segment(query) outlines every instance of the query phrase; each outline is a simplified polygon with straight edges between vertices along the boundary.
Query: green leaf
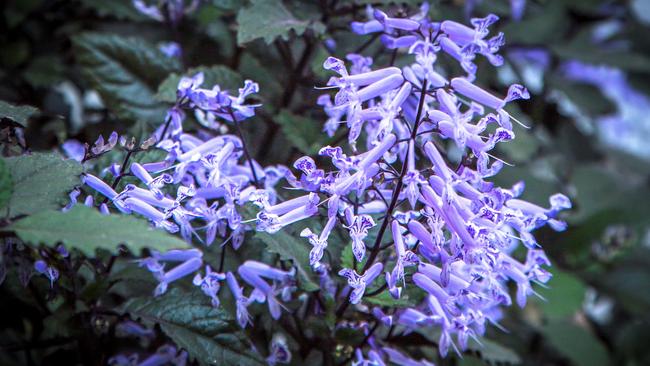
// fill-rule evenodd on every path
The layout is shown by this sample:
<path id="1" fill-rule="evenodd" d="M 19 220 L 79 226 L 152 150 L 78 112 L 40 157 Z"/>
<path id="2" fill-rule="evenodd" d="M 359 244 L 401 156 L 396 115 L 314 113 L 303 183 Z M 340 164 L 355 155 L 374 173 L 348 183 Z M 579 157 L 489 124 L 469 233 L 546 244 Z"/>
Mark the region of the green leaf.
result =
<path id="1" fill-rule="evenodd" d="M 61 82 L 65 79 L 66 66 L 61 58 L 63 58 L 50 55 L 45 55 L 32 58 L 23 75 L 30 84 L 36 88 L 48 88 Z"/>
<path id="2" fill-rule="evenodd" d="M 0 119 L 7 118 L 19 124 L 24 127 L 26 127 L 28 119 L 39 112 L 37 108 L 30 106 L 16 106 L 1 100 L 0 101 Z"/>
<path id="3" fill-rule="evenodd" d="M 288 40 L 289 31 L 294 30 L 298 36 L 302 35 L 311 23 L 308 21 L 296 19 L 292 13 L 280 2 L 272 0 L 253 0 L 251 6 L 239 10 L 237 17 L 238 28 L 237 35 L 237 42 L 241 45 L 259 38 L 263 38 L 267 44 L 272 43 L 278 36 Z"/>
<path id="4" fill-rule="evenodd" d="M 5 161 L 12 177 L 14 189 L 7 208 L 9 218 L 21 215 L 28 215 L 45 210 L 61 208 L 68 200 L 66 194 L 73 189 L 75 185 L 80 184 L 79 176 L 82 171 L 81 165 L 73 160 L 63 160 L 59 155 L 51 153 L 37 153 L 30 155 L 24 155 L 16 157 L 6 158 Z"/>
<path id="5" fill-rule="evenodd" d="M 133 0 L 115 0 L 107 1 L 83 0 L 81 2 L 83 6 L 93 9 L 99 16 L 106 17 L 114 17 L 118 19 L 130 20 L 134 21 L 151 20 L 152 19 L 139 12 L 133 5 Z"/>
<path id="6" fill-rule="evenodd" d="M 9 201 L 11 197 L 13 190 L 13 185 L 12 176 L 10 171 L 4 159 L 0 159 L 0 209 L 5 207 Z"/>
<path id="7" fill-rule="evenodd" d="M 222 90 L 231 90 L 235 91 L 239 88 L 243 86 L 243 79 L 238 73 L 227 67 L 222 65 L 216 65 L 208 67 L 206 66 L 201 66 L 187 70 L 186 76 L 193 76 L 199 72 L 203 72 L 204 76 L 204 82 L 202 87 L 211 89 L 214 85 L 218 84 Z M 172 103 L 176 101 L 176 93 L 178 84 L 182 76 L 174 72 L 166 78 L 159 86 L 155 98 L 160 101 L 165 102 Z"/>
<path id="8" fill-rule="evenodd" d="M 648 211 L 647 201 L 647 190 L 643 184 L 632 182 L 621 177 L 616 171 L 612 171 L 595 164 L 583 164 L 574 170 L 572 182 L 576 189 L 579 206 L 576 211 L 571 217 L 571 223 L 578 223 L 600 212 L 610 209 L 617 209 L 625 212 L 625 214 L 612 219 L 612 224 L 628 221 L 639 221 L 644 224 L 648 222 Z"/>
<path id="9" fill-rule="evenodd" d="M 539 292 L 546 300 L 540 302 L 545 315 L 550 318 L 566 318 L 576 313 L 582 306 L 586 289 L 582 281 L 578 278 L 568 273 L 560 271 L 552 268 L 553 277 L 549 283 L 549 289 L 540 289 Z"/>
<path id="10" fill-rule="evenodd" d="M 599 291 L 615 299 L 617 304 L 637 317 L 647 316 L 650 305 L 650 291 L 647 291 L 647 283 L 650 283 L 650 251 L 648 248 L 639 247 L 631 249 L 623 258 L 618 260 L 614 266 L 609 265 L 590 275 L 590 282 L 597 285 Z"/>
<path id="11" fill-rule="evenodd" d="M 115 35 L 95 33 L 85 33 L 73 38 L 74 47 L 78 62 L 82 67 L 83 74 L 90 83 L 93 88 L 97 89 L 109 108 L 122 118 L 133 120 L 142 120 L 148 122 L 161 122 L 166 112 L 166 106 L 153 98 L 160 82 L 168 76 L 171 72 L 178 71 L 180 67 L 176 59 L 166 57 L 155 47 L 137 38 L 126 38 Z"/>
<path id="12" fill-rule="evenodd" d="M 323 145 L 323 138 L 326 137 L 319 123 L 311 119 L 295 115 L 286 110 L 282 110 L 274 119 L 282 126 L 282 131 L 285 135 L 288 141 L 292 142 L 300 151 L 308 155 L 314 155 Z"/>
<path id="13" fill-rule="evenodd" d="M 265 243 L 269 251 L 279 254 L 282 259 L 291 259 L 296 267 L 299 278 L 299 286 L 306 291 L 315 291 L 319 289 L 317 282 L 313 280 L 309 263 L 309 254 L 310 250 L 306 241 L 304 243 L 299 241 L 295 238 L 284 231 L 280 231 L 271 235 L 264 232 L 257 232 L 254 237 Z"/>
<path id="14" fill-rule="evenodd" d="M 468 340 L 467 351 L 474 352 L 485 362 L 491 365 L 517 365 L 522 363 L 521 359 L 514 351 L 499 344 L 494 341 L 484 338 L 480 338 L 481 345 L 473 339 Z"/>
<path id="15" fill-rule="evenodd" d="M 543 7 L 532 16 L 524 18 L 521 22 L 510 22 L 505 25 L 502 30 L 509 42 L 520 44 L 543 44 L 563 39 L 565 32 L 569 27 L 570 23 L 565 5 L 560 1 L 551 1 L 548 5 Z"/>
<path id="16" fill-rule="evenodd" d="M 173 288 L 164 295 L 156 298 L 148 296 L 131 300 L 124 306 L 124 312 L 148 322 L 159 324 L 163 332 L 168 336 L 180 347 L 186 350 L 192 358 L 196 359 L 201 365 L 265 365 L 259 355 L 253 352 L 248 341 L 238 326 L 223 307 L 218 308 L 212 307 L 206 296 L 196 290 L 186 294 L 177 288 Z"/>
<path id="17" fill-rule="evenodd" d="M 594 47 L 590 44 L 586 44 L 574 42 L 567 43 L 558 43 L 549 47 L 556 55 L 565 60 L 576 60 L 591 64 L 600 65 L 607 65 L 629 71 L 635 72 L 650 73 L 650 57 L 642 53 L 622 52 L 615 52 L 604 50 L 598 47 Z"/>
<path id="18" fill-rule="evenodd" d="M 363 301 L 376 306 L 385 306 L 397 308 L 412 307 L 416 306 L 424 299 L 424 292 L 413 285 L 408 284 L 404 290 L 399 299 L 394 299 L 390 294 L 388 290 L 383 291 L 377 295 L 369 297 L 367 296 L 363 297 Z M 367 293 L 374 291 L 374 289 L 368 289 Z"/>
<path id="19" fill-rule="evenodd" d="M 341 268 L 351 268 L 349 269 L 355 268 L 354 263 L 356 262 L 356 258 L 355 258 L 352 250 L 352 246 L 353 245 L 349 244 L 344 246 L 341 252 L 340 260 Z M 364 267 L 366 263 L 369 256 L 367 252 L 361 262 L 357 263 L 357 268 L 360 269 Z"/>
<path id="20" fill-rule="evenodd" d="M 161 229 L 152 228 L 145 220 L 132 216 L 116 214 L 110 215 L 103 215 L 99 211 L 78 204 L 68 212 L 56 211 L 44 211 L 18 221 L 3 230 L 14 231 L 23 241 L 35 244 L 43 243 L 51 248 L 61 242 L 69 249 L 74 248 L 79 250 L 87 256 L 93 256 L 96 249 L 105 249 L 112 253 L 116 252 L 119 245 L 123 244 L 134 253 L 138 253 L 145 247 L 162 251 L 180 248 L 189 248 L 188 244 L 179 238 L 169 234 Z"/>
<path id="21" fill-rule="evenodd" d="M 610 364 L 607 349 L 587 330 L 565 321 L 560 320 L 556 320 L 544 326 L 541 330 L 544 335 L 546 340 L 558 351 L 568 358 L 575 366 L 604 366 Z"/>
<path id="22" fill-rule="evenodd" d="M 339 343 L 352 346 L 356 346 L 361 343 L 364 338 L 364 334 L 362 330 L 352 327 L 347 327 L 341 326 L 343 327 L 336 327 L 334 337 Z"/>

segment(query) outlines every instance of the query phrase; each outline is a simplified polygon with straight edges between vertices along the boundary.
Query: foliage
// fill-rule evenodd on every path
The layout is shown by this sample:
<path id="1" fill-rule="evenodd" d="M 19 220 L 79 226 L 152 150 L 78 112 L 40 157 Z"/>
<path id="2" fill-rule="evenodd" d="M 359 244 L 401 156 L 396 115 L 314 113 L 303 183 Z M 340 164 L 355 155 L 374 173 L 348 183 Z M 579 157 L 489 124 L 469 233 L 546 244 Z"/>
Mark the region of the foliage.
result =
<path id="1" fill-rule="evenodd" d="M 13 231 L 25 242 L 37 245 L 42 243 L 54 248 L 58 244 L 63 244 L 69 249 L 75 249 L 92 258 L 97 250 L 102 249 L 115 254 L 119 253 L 118 246 L 123 245 L 133 253 L 138 253 L 144 248 L 152 249 L 160 251 L 188 248 L 188 244 L 176 237 L 171 235 L 160 229 L 151 228 L 145 221 L 134 217 L 113 215 L 106 217 L 97 211 L 86 207 L 75 207 L 67 212 L 44 210 L 26 218 L 19 220 L 5 229 Z"/>
<path id="2" fill-rule="evenodd" d="M 47 209 L 58 209 L 67 202 L 67 194 L 78 182 L 78 178 L 82 168 L 76 161 L 65 160 L 57 154 L 36 153 L 32 155 L 26 155 L 4 159 L 7 170 L 11 177 L 12 187 L 12 193 L 7 206 L 4 210 L 4 216 L 11 217 L 34 214 Z"/>
<path id="3" fill-rule="evenodd" d="M 152 301 L 150 297 L 137 298 L 129 300 L 124 306 L 124 312 L 136 319 L 141 319 L 152 324 L 159 324 L 165 334 L 180 346 L 187 350 L 191 357 L 201 364 L 210 365 L 218 364 L 247 365 L 263 365 L 264 363 L 252 352 L 245 336 L 238 328 L 233 318 L 228 315 L 224 309 L 216 309 L 210 305 L 204 296 L 196 291 L 189 294 L 174 290 L 160 298 Z"/>
<path id="4" fill-rule="evenodd" d="M 96 88 L 105 101 L 116 106 L 115 114 L 125 119 L 151 121 L 157 121 L 162 119 L 164 115 L 164 107 L 154 99 L 155 93 L 160 82 L 172 72 L 178 70 L 179 66 L 174 59 L 165 58 L 158 50 L 141 39 L 121 37 L 113 34 L 85 33 L 75 36 L 73 41 L 79 64 L 91 85 Z"/>

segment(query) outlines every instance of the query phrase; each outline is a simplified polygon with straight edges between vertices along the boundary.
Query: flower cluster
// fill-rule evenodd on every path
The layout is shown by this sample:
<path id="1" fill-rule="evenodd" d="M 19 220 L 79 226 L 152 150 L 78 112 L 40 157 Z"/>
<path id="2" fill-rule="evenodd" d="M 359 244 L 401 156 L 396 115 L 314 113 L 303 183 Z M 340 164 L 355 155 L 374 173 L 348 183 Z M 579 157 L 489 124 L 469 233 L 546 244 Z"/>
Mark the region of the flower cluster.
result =
<path id="1" fill-rule="evenodd" d="M 518 122 L 505 108 L 513 100 L 530 98 L 528 92 L 522 85 L 512 84 L 503 98 L 474 84 L 477 72 L 476 57 L 485 57 L 493 66 L 500 66 L 504 60 L 496 53 L 504 43 L 503 33 L 490 36 L 489 27 L 499 19 L 494 15 L 472 19 L 470 26 L 451 21 L 434 22 L 425 17 L 428 11 L 426 3 L 416 15 L 406 18 L 395 18 L 377 9 L 368 8 L 369 21 L 352 23 L 352 30 L 359 34 L 381 33 L 380 39 L 387 49 L 406 50 L 414 57 L 414 63 L 401 68 L 390 66 L 373 70 L 371 58 L 353 54 L 346 56 L 352 65 L 348 68 L 343 60 L 331 57 L 324 62 L 324 67 L 338 74 L 327 83 L 337 94 L 322 96 L 319 101 L 328 116 L 324 131 L 332 136 L 339 125 L 346 124 L 353 154 L 346 154 L 341 147 L 325 146 L 318 154 L 331 161 L 333 169 L 320 169 L 309 156 L 298 159 L 293 166 L 301 173 L 299 177 L 287 176 L 292 187 L 305 191 L 305 195 L 277 205 L 265 207 L 258 216 L 258 229 L 274 232 L 303 218 L 318 215 L 318 202 L 327 202 L 326 225 L 319 234 L 308 228 L 301 233 L 312 245 L 310 261 L 315 270 L 329 266 L 321 264 L 331 229 L 337 225 L 347 228 L 354 257 L 362 269 L 342 268 L 338 274 L 347 280 L 348 290 L 342 292 L 352 305 L 360 303 L 367 288 L 376 285 L 383 270 L 387 291 L 398 300 L 409 286 L 426 295 L 422 304 L 406 309 L 375 309 L 373 313 L 382 325 L 402 325 L 408 332 L 434 326 L 441 329 L 439 351 L 444 357 L 450 348 L 465 349 L 469 338 L 483 335 L 487 323 L 498 324 L 502 307 L 512 305 L 507 282 L 516 283 L 516 303 L 523 307 L 533 291 L 532 283 L 547 283 L 551 274 L 543 268 L 550 264 L 534 237 L 533 231 L 547 224 L 555 230 L 564 230 L 566 224 L 557 218 L 560 211 L 571 207 L 570 201 L 562 193 L 551 196 L 548 209 L 520 199 L 524 189 L 523 182 L 507 188 L 497 186 L 488 179 L 500 171 L 505 163 L 490 153 L 497 144 L 515 138 L 512 121 Z M 417 362 L 370 337 L 371 350 L 366 361 L 359 352 L 357 364 L 383 364 L 383 356 L 399 364 L 427 364 Z M 457 61 L 465 76 L 447 76 L 436 62 L 440 56 Z M 520 241 L 527 252 L 525 261 L 516 259 L 512 252 Z M 366 241 L 370 230 L 378 226 L 378 233 L 372 245 Z M 453 146 L 463 157 L 455 160 L 448 153 Z M 392 240 L 384 241 L 384 234 L 390 228 Z M 358 148 L 359 141 L 365 142 L 365 152 Z"/>
<path id="2" fill-rule="evenodd" d="M 163 160 L 149 163 L 132 162 L 127 166 L 113 166 L 105 171 L 118 179 L 129 177 L 135 178 L 120 190 L 116 190 L 117 186 L 89 173 L 83 175 L 83 184 L 105 198 L 99 205 L 100 211 L 110 215 L 109 203 L 123 214 L 135 214 L 146 218 L 154 225 L 173 233 L 178 233 L 190 243 L 195 240 L 209 246 L 220 238 L 222 246 L 229 245 L 236 251 L 243 242 L 245 232 L 250 229 L 242 220 L 241 207 L 248 202 L 262 200 L 268 205 L 274 203 L 277 195 L 273 188 L 287 169 L 283 167 L 262 167 L 248 155 L 241 137 L 224 133 L 224 126 L 217 123 L 219 118 L 239 130 L 239 123 L 252 116 L 257 105 L 246 104 L 246 97 L 258 91 L 258 84 L 247 80 L 236 96 L 215 86 L 209 89 L 202 88 L 203 74 L 199 73 L 190 78 L 181 78 L 177 92 L 177 103 L 169 110 L 166 121 L 155 133 L 156 147 L 168 152 Z M 201 289 L 216 308 L 220 304 L 218 293 L 223 281 L 227 282 L 237 302 L 237 315 L 242 328 L 249 322 L 247 307 L 254 302 L 267 302 L 273 317 L 279 318 L 282 306 L 276 296 L 280 294 L 283 301 L 288 301 L 292 295 L 294 271 L 280 271 L 260 262 L 248 261 L 239 268 L 238 275 L 254 290 L 246 297 L 243 291 L 233 273 L 222 273 L 222 267 L 216 271 L 209 265 L 205 265 L 205 275 L 196 272 L 203 267 L 203 252 L 199 249 L 173 250 L 164 253 L 152 252 L 150 256 L 138 261 L 140 265 L 150 271 L 159 282 L 153 295 L 158 296 L 166 292 L 169 284 L 194 273 L 193 283 Z M 83 148 L 68 142 L 66 150 L 80 160 L 87 156 L 98 156 L 111 150 L 119 139 L 117 134 L 112 134 L 107 145 L 101 137 L 92 147 Z M 206 128 L 198 135 L 183 133 L 183 121 L 189 109 Z M 64 210 L 68 210 L 76 203 L 81 191 L 77 189 L 70 194 L 71 202 Z M 53 281 L 55 273 L 43 264 L 37 267 Z M 95 206 L 94 195 L 87 195 L 84 204 Z M 132 146 L 131 153 L 139 151 Z"/>
<path id="3" fill-rule="evenodd" d="M 373 59 L 358 54 L 348 54 L 349 68 L 343 60 L 329 56 L 323 67 L 336 74 L 326 84 L 336 95 L 322 95 L 318 100 L 328 117 L 323 130 L 331 136 L 343 124 L 347 125 L 349 147 L 324 146 L 318 154 L 332 165 L 327 168 L 319 167 L 311 156 L 300 157 L 293 165 L 294 171 L 282 166 L 262 167 L 249 155 L 238 124 L 255 114 L 256 105 L 247 104 L 247 97 L 258 91 L 258 84 L 247 80 L 236 96 L 216 86 L 203 88 L 203 73 L 180 79 L 175 105 L 169 110 L 165 123 L 155 132 L 156 147 L 167 152 L 162 161 L 113 167 L 107 171 L 117 178 L 112 185 L 86 172 L 83 183 L 105 198 L 99 209 L 109 214 L 108 202 L 119 212 L 143 216 L 156 226 L 181 235 L 186 241 L 210 246 L 218 238 L 236 250 L 243 244 L 245 232 L 252 229 L 242 218 L 242 206 L 251 202 L 259 207 L 254 227 L 271 234 L 309 218 L 322 217 L 323 229 L 301 227 L 300 235 L 310 244 L 309 264 L 320 279 L 321 292 L 338 300 L 337 317 L 344 317 L 350 303 L 356 312 L 382 326 L 400 325 L 403 333 L 434 327 L 440 328 L 439 351 L 444 357 L 450 348 L 465 349 L 469 338 L 482 336 L 488 323 L 498 324 L 502 307 L 512 305 L 507 283 L 516 283 L 516 303 L 523 308 L 536 283 L 545 284 L 551 276 L 543 267 L 550 264 L 534 237 L 533 231 L 547 224 L 556 231 L 566 228 L 557 213 L 572 206 L 562 193 L 551 197 L 548 209 L 521 199 L 524 183 L 501 188 L 488 179 L 500 172 L 505 163 L 491 154 L 496 144 L 515 138 L 508 104 L 517 99 L 529 99 L 526 88 L 513 83 L 502 98 L 476 85 L 476 58 L 483 57 L 496 67 L 504 62 L 497 52 L 504 43 L 504 34 L 490 35 L 490 26 L 499 19 L 494 15 L 471 20 L 471 27 L 454 21 L 435 22 L 429 19 L 426 4 L 412 17 L 398 18 L 369 7 L 367 21 L 350 24 L 356 34 L 380 33 L 383 45 L 394 52 L 407 51 L 415 60 L 407 66 L 372 69 Z M 155 295 L 163 294 L 172 282 L 194 274 L 193 281 L 216 307 L 220 306 L 219 293 L 224 281 L 235 301 L 238 324 L 245 328 L 251 321 L 249 305 L 265 302 L 273 319 L 281 318 L 283 307 L 296 290 L 296 268 L 282 269 L 249 258 L 232 273 L 206 263 L 199 248 L 156 253 L 137 261 L 159 280 Z M 364 354 L 365 343 L 357 348 L 355 364 L 430 364 L 426 360 L 416 361 L 367 333 L 368 351 Z M 334 265 L 326 254 L 331 234 L 336 227 L 348 232 L 354 268 L 339 268 L 337 277 L 330 273 Z M 407 308 L 368 308 L 360 306 L 365 296 L 373 296 L 385 290 L 397 300 L 407 291 L 416 291 L 424 300 Z M 285 342 L 274 341 L 268 363 L 287 362 L 292 358 Z M 190 110 L 204 128 L 194 135 L 183 131 L 183 121 Z M 457 62 L 464 75 L 447 75 L 437 63 L 438 57 Z M 299 195 L 282 201 L 275 187 L 283 178 Z M 521 261 L 512 253 L 520 241 L 527 256 Z M 103 140 L 92 149 L 94 156 L 106 152 Z M 120 178 L 131 177 L 131 182 L 117 189 Z M 118 141 L 117 134 L 109 139 L 108 150 Z M 52 278 L 45 265 L 38 270 Z M 80 191 L 70 195 L 74 204 Z M 91 195 L 85 204 L 95 205 Z M 233 127 L 237 135 L 227 133 Z"/>

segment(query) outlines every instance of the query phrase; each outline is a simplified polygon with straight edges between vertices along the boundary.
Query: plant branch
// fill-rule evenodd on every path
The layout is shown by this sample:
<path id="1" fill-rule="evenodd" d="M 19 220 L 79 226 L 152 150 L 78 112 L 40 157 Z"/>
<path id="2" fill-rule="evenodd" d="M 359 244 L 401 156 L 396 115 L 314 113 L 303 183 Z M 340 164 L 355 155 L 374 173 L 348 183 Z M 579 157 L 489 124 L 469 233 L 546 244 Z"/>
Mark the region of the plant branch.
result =
<path id="1" fill-rule="evenodd" d="M 229 107 L 228 112 L 231 117 L 236 129 L 238 135 L 242 143 L 242 147 L 245 157 L 247 160 L 251 171 L 255 186 L 259 189 L 259 182 L 253 162 L 251 157 L 247 148 L 246 142 L 243 136 L 239 122 L 236 118 L 231 107 Z"/>
<path id="2" fill-rule="evenodd" d="M 374 244 L 369 257 L 362 269 L 361 273 L 365 273 L 368 268 L 373 265 L 376 258 L 380 251 L 382 240 L 391 218 L 393 211 L 397 205 L 403 186 L 403 179 L 408 169 L 408 164 L 405 163 L 408 159 L 409 150 L 407 150 L 402 167 L 400 175 L 397 181 L 397 184 L 393 192 L 390 203 Z M 411 139 L 415 139 L 422 113 L 428 80 L 424 79 L 414 125 L 411 135 Z M 341 317 L 349 305 L 349 301 L 345 300 L 336 312 L 337 317 Z M 346 297 L 349 295 L 349 290 Z"/>

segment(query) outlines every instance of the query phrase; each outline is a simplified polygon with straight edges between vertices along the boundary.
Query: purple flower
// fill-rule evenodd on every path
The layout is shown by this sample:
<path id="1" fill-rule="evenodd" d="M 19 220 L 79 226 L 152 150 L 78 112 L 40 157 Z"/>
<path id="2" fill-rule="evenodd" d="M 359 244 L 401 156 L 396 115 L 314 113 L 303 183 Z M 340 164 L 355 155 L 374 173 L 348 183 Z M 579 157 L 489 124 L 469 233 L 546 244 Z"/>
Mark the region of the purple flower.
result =
<path id="1" fill-rule="evenodd" d="M 191 258 L 174 267 L 166 272 L 158 272 L 158 279 L 159 283 L 154 292 L 154 296 L 159 296 L 163 294 L 167 291 L 168 285 L 172 282 L 189 275 L 195 272 L 200 268 L 202 264 L 202 260 L 199 258 Z"/>
<path id="2" fill-rule="evenodd" d="M 170 58 L 181 58 L 182 54 L 182 50 L 181 45 L 175 42 L 165 42 L 160 44 L 158 48 L 164 55 Z"/>
<path id="3" fill-rule="evenodd" d="M 134 175 L 144 183 L 154 194 L 157 199 L 161 200 L 164 196 L 160 189 L 166 184 L 172 183 L 173 179 L 170 175 L 166 174 L 162 174 L 154 179 L 145 168 L 137 163 L 132 163 L 130 167 L 130 172 Z"/>
<path id="4" fill-rule="evenodd" d="M 79 162 L 81 162 L 85 155 L 85 146 L 80 142 L 76 140 L 71 139 L 64 142 L 61 146 L 66 156 Z"/>
<path id="5" fill-rule="evenodd" d="M 158 21 L 164 21 L 163 15 L 156 5 L 147 5 L 144 0 L 133 0 L 133 4 L 136 9 L 141 13 L 149 17 Z"/>
<path id="6" fill-rule="evenodd" d="M 130 210 L 127 206 L 122 200 L 118 199 L 118 194 L 107 184 L 100 179 L 90 174 L 86 173 L 82 175 L 82 182 L 86 185 L 93 189 L 107 198 L 110 199 L 117 208 L 124 213 L 130 213 Z"/>
<path id="7" fill-rule="evenodd" d="M 43 275 L 49 279 L 50 283 L 50 287 L 53 288 L 54 283 L 59 277 L 59 272 L 55 267 L 48 265 L 44 260 L 39 260 L 34 263 L 34 269 L 39 273 Z"/>
<path id="8" fill-rule="evenodd" d="M 243 291 L 235 277 L 232 272 L 226 272 L 226 280 L 229 288 L 236 302 L 236 316 L 239 324 L 243 329 L 250 321 L 250 316 L 247 309 L 251 302 L 254 301 L 244 296 Z"/>
<path id="9" fill-rule="evenodd" d="M 145 217 L 154 223 L 156 226 L 161 227 L 173 233 L 179 231 L 178 225 L 175 224 L 167 220 L 168 216 L 151 205 L 139 199 L 130 197 L 124 199 L 124 204 L 129 210 L 139 214 Z"/>
<path id="10" fill-rule="evenodd" d="M 219 307 L 220 303 L 217 295 L 219 291 L 220 287 L 220 281 L 226 280 L 226 276 L 222 273 L 212 272 L 211 267 L 207 264 L 205 270 L 206 274 L 203 278 L 198 272 L 195 276 L 192 283 L 196 286 L 200 286 L 205 295 L 211 298 L 211 302 L 214 307 Z"/>
<path id="11" fill-rule="evenodd" d="M 318 212 L 317 204 L 319 200 L 316 194 L 310 193 L 310 194 L 294 199 L 273 206 L 267 207 L 257 215 L 258 225 L 257 223 L 258 230 L 263 230 L 272 233 L 276 232 L 288 225 L 312 216 Z"/>
<path id="12" fill-rule="evenodd" d="M 155 337 L 155 333 L 152 329 L 148 329 L 137 323 L 129 320 L 125 320 L 117 324 L 116 329 L 116 335 L 119 337 L 125 337 L 134 336 L 143 339 L 151 339 Z"/>
<path id="13" fill-rule="evenodd" d="M 249 260 L 239 267 L 238 272 L 244 281 L 253 286 L 255 290 L 264 295 L 264 297 L 268 305 L 270 313 L 274 319 L 279 319 L 281 312 L 281 305 L 275 297 L 277 293 L 282 293 L 283 299 L 289 300 L 292 289 L 292 284 L 295 273 L 295 268 L 290 272 L 279 270 L 263 263 Z M 270 285 L 262 278 L 266 278 L 274 281 L 274 285 Z M 280 286 L 277 289 L 276 285 Z"/>
<path id="14" fill-rule="evenodd" d="M 407 250 L 404 243 L 404 239 L 402 235 L 402 228 L 396 220 L 392 222 L 391 229 L 393 237 L 396 256 L 396 263 L 391 273 L 386 272 L 386 280 L 390 292 L 393 297 L 397 299 L 400 297 L 402 287 L 396 286 L 400 282 L 404 283 L 404 267 L 407 266 L 416 264 L 418 260 L 417 256 L 412 252 Z"/>
<path id="15" fill-rule="evenodd" d="M 383 266 L 381 263 L 375 263 L 362 275 L 357 274 L 357 272 L 351 269 L 341 269 L 338 274 L 346 278 L 349 285 L 352 289 L 349 300 L 351 304 L 358 304 L 362 298 L 367 286 L 381 273 Z"/>
<path id="16" fill-rule="evenodd" d="M 409 366 L 434 366 L 434 364 L 425 360 L 417 361 L 407 356 L 396 349 L 388 347 L 383 347 L 382 350 L 387 354 L 390 361 L 391 362 L 398 365 Z"/>
<path id="17" fill-rule="evenodd" d="M 365 255 L 366 248 L 363 240 L 368 236 L 368 230 L 375 226 L 375 223 L 371 216 L 367 215 L 354 215 L 350 209 L 345 210 L 348 225 L 347 227 L 352 243 L 352 251 L 357 262 L 361 262 Z"/>
<path id="18" fill-rule="evenodd" d="M 288 346 L 287 341 L 284 335 L 280 333 L 276 333 L 271 340 L 269 356 L 266 360 L 268 364 L 272 366 L 278 364 L 287 364 L 291 362 L 292 356 Z"/>
<path id="19" fill-rule="evenodd" d="M 327 240 L 333 228 L 337 221 L 335 217 L 328 218 L 328 220 L 320 235 L 317 235 L 308 228 L 303 229 L 303 230 L 300 234 L 301 237 L 307 237 L 310 243 L 313 247 L 310 252 L 310 266 L 317 266 L 323 255 L 324 251 L 327 247 Z"/>
<path id="20" fill-rule="evenodd" d="M 154 295 L 159 296 L 166 292 L 168 284 L 197 271 L 202 264 L 202 251 L 195 249 L 187 250 L 170 250 L 164 253 L 153 251 L 151 256 L 138 261 L 141 267 L 146 267 L 155 276 L 159 283 L 155 290 Z M 181 263 L 165 273 L 165 266 L 164 262 L 181 262 Z"/>

